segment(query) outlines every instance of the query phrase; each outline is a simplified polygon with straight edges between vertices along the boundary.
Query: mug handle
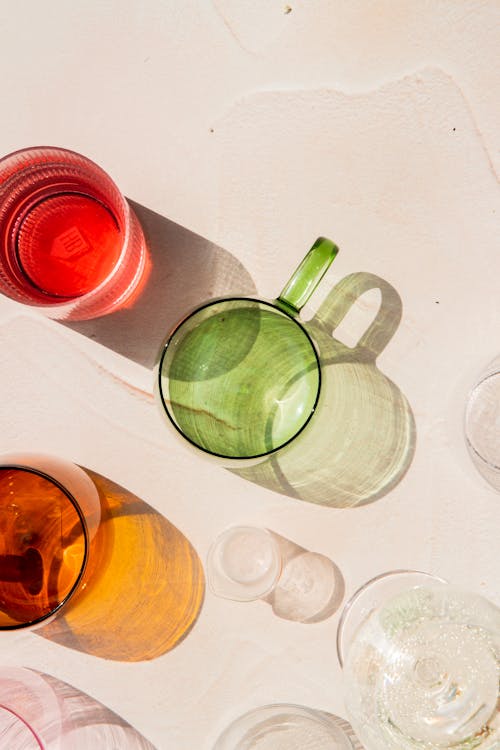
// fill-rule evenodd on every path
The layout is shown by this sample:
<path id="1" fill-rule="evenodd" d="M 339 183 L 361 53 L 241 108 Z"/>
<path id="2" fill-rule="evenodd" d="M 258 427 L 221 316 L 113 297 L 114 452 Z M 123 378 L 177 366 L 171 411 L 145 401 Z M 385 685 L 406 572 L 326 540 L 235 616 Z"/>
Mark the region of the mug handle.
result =
<path id="1" fill-rule="evenodd" d="M 375 360 L 391 339 L 398 327 L 402 316 L 402 301 L 396 289 L 383 279 L 373 274 L 365 272 L 356 272 L 347 276 L 335 285 L 310 323 L 318 324 L 332 334 L 356 301 L 362 294 L 372 289 L 379 289 L 381 293 L 381 304 L 375 317 L 361 337 L 353 350 L 360 359 Z"/>
<path id="2" fill-rule="evenodd" d="M 292 276 L 283 289 L 276 301 L 277 305 L 293 316 L 297 315 L 308 300 L 327 271 L 338 252 L 338 246 L 327 238 L 319 237 L 315 242 Z"/>

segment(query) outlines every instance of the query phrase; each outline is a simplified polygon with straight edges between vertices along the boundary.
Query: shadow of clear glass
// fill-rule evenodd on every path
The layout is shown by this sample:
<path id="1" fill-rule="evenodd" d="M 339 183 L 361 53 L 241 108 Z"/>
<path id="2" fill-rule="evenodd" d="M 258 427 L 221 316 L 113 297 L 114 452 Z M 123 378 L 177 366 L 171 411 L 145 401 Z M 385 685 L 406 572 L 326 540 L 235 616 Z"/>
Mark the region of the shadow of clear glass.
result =
<path id="1" fill-rule="evenodd" d="M 133 201 L 129 201 L 143 228 L 151 258 L 151 270 L 140 295 L 135 297 L 132 304 L 110 316 L 88 321 L 67 324 L 73 329 L 149 369 L 153 369 L 157 361 L 158 350 L 165 337 L 166 332 L 173 329 L 180 317 L 204 300 L 229 294 L 242 295 L 253 295 L 256 290 L 251 277 L 242 264 L 230 253 L 187 229 Z"/>
<path id="2" fill-rule="evenodd" d="M 408 469 L 415 451 L 416 431 L 414 418 L 408 401 L 397 386 L 378 369 L 376 360 L 397 330 L 402 315 L 402 302 L 396 290 L 383 279 L 369 273 L 354 273 L 341 280 L 331 291 L 315 316 L 304 325 L 319 346 L 322 386 L 314 417 L 297 439 L 255 466 L 228 468 L 243 478 L 284 495 L 327 506 L 340 508 L 362 505 L 375 501 L 396 486 Z M 334 331 L 360 296 L 371 289 L 380 289 L 381 304 L 376 316 L 355 347 L 351 348 L 333 337 Z"/>
<path id="3" fill-rule="evenodd" d="M 471 459 L 477 470 L 492 487 L 500 492 L 500 357 L 496 357 L 483 371 L 470 391 L 466 404 L 464 429 L 466 442 Z"/>
<path id="4" fill-rule="evenodd" d="M 431 575 L 413 571 L 393 571 L 372 580 L 359 590 L 345 607 L 346 612 L 339 624 L 339 659 L 343 662 L 345 703 L 351 722 L 361 741 L 374 750 L 427 750 L 481 748 L 492 750 L 500 744 L 500 609 L 479 595 L 463 591 Z"/>
<path id="5" fill-rule="evenodd" d="M 36 308 L 49 317 L 62 320 L 80 320 L 108 314 L 130 301 L 138 290 L 147 272 L 148 253 L 141 227 L 133 211 L 112 180 L 99 166 L 84 156 L 63 148 L 53 147 L 35 147 L 19 150 L 0 159 L 0 291 L 13 299 Z"/>
<path id="6" fill-rule="evenodd" d="M 283 619 L 304 623 L 319 622 L 331 616 L 341 604 L 345 592 L 344 580 L 338 567 L 327 557 L 319 553 L 312 552 L 265 528 L 238 526 L 226 530 L 216 539 L 209 552 L 207 563 L 207 575 L 210 588 L 215 595 L 237 601 L 254 601 L 260 599 L 270 604 L 275 614 Z"/>
<path id="7" fill-rule="evenodd" d="M 86 750 L 90 747 L 126 750 L 156 750 L 151 743 L 119 716 L 89 696 L 68 684 L 49 675 L 21 667 L 0 667 L 0 737 L 1 747 L 10 750 Z"/>
<path id="8" fill-rule="evenodd" d="M 357 750 L 361 747 L 349 723 L 332 714 L 298 705 L 282 703 L 263 706 L 247 712 L 231 723 L 215 743 L 213 750 L 282 750 L 349 750 Z"/>
<path id="9" fill-rule="evenodd" d="M 101 504 L 101 522 L 94 542 L 88 584 L 62 613 L 50 623 L 37 630 L 36 634 L 72 649 L 103 658 L 128 662 L 153 659 L 171 650 L 188 635 L 198 618 L 204 599 L 204 575 L 201 562 L 196 552 L 184 535 L 160 514 L 136 496 L 112 481 L 90 470 L 85 470 L 98 490 Z"/>
<path id="10" fill-rule="evenodd" d="M 275 302 L 242 298 L 220 299 L 201 306 L 180 322 L 169 338 L 161 355 L 158 371 L 157 393 L 162 411 L 180 435 L 193 445 L 211 456 L 221 458 L 226 462 L 256 459 L 278 450 L 297 437 L 312 417 L 319 396 L 321 379 L 318 356 L 312 338 L 297 318 L 302 307 L 314 290 L 335 257 L 338 248 L 329 240 L 319 237 Z"/>

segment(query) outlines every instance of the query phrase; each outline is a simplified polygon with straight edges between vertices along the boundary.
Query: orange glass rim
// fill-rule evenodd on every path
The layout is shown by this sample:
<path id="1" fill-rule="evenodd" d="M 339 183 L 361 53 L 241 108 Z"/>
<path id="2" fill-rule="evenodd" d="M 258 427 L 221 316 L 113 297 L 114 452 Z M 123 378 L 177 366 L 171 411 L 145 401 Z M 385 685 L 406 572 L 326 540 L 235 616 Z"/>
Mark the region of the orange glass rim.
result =
<path id="1" fill-rule="evenodd" d="M 49 482 L 63 493 L 73 507 L 77 515 L 81 525 L 84 545 L 83 552 L 83 557 L 80 569 L 71 588 L 61 601 L 52 609 L 48 613 L 30 620 L 13 624 L 5 625 L 0 624 L 0 631 L 5 630 L 18 630 L 24 628 L 29 628 L 35 626 L 53 618 L 67 603 L 77 590 L 81 582 L 87 566 L 89 553 L 89 530 L 83 512 L 74 496 L 58 480 L 46 473 L 36 468 L 20 464 L 12 463 L 0 464 L 0 471 L 9 470 L 14 470 L 29 473 L 39 477 Z"/>

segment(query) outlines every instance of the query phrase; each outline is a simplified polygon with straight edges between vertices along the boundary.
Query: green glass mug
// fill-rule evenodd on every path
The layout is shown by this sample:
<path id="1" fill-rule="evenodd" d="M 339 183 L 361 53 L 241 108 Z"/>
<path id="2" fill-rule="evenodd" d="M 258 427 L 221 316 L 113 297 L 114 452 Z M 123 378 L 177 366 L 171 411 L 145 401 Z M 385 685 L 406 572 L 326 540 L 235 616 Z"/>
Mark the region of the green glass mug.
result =
<path id="1" fill-rule="evenodd" d="M 158 371 L 157 392 L 162 409 L 170 422 L 186 440 L 206 453 L 229 461 L 260 459 L 290 443 L 306 426 L 314 413 L 321 387 L 320 361 L 314 342 L 298 319 L 299 313 L 326 272 L 338 251 L 337 245 L 325 238 L 318 238 L 277 299 L 271 302 L 252 298 L 224 298 L 209 301 L 198 308 L 177 325 L 161 352 Z"/>

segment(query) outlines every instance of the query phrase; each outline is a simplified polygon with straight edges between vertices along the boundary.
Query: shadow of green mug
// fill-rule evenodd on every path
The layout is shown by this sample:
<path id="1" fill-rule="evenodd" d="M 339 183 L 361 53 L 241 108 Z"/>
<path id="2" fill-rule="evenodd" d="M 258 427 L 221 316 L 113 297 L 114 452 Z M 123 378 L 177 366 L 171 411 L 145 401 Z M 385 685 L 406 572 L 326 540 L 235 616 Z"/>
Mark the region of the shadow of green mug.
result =
<path id="1" fill-rule="evenodd" d="M 179 434 L 195 447 L 229 465 L 259 461 L 297 439 L 313 416 L 321 390 L 321 372 L 319 356 L 313 338 L 299 319 L 299 313 L 337 254 L 337 247 L 329 240 L 319 237 L 277 299 L 273 301 L 240 297 L 212 300 L 197 309 L 179 323 L 169 338 L 162 352 L 158 370 L 157 393 L 162 411 Z"/>
<path id="2" fill-rule="evenodd" d="M 296 440 L 258 465 L 231 469 L 236 474 L 254 483 L 284 495 L 326 506 L 340 508 L 356 506 L 373 502 L 387 493 L 403 478 L 413 458 L 416 438 L 415 421 L 408 401 L 396 385 L 377 368 L 376 360 L 398 328 L 402 313 L 402 303 L 397 291 L 383 279 L 368 273 L 353 273 L 340 281 L 332 290 L 314 317 L 305 326 L 320 348 L 322 386 L 314 417 Z M 381 303 L 375 318 L 352 349 L 332 336 L 335 330 L 361 295 L 373 289 L 381 290 Z"/>

